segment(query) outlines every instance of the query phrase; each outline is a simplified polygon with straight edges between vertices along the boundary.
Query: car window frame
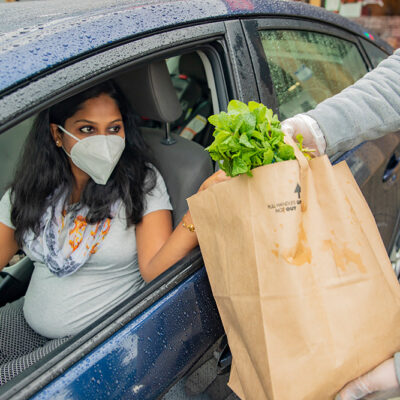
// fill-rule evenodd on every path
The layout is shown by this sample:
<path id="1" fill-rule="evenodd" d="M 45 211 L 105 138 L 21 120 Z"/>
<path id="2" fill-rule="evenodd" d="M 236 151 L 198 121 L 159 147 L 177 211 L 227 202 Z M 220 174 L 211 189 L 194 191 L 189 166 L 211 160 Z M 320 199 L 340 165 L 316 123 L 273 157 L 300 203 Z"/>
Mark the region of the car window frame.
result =
<path id="1" fill-rule="evenodd" d="M 292 18 L 254 18 L 250 19 L 242 19 L 243 28 L 253 64 L 253 69 L 255 74 L 261 101 L 274 111 L 280 118 L 277 96 L 274 84 L 272 80 L 266 56 L 262 44 L 260 33 L 258 32 L 268 30 L 290 30 L 320 33 L 338 38 L 353 43 L 358 50 L 366 67 L 367 71 L 371 71 L 372 67 L 365 51 L 361 44 L 357 35 L 344 29 L 339 28 L 330 24 L 306 19 Z"/>
<path id="2" fill-rule="evenodd" d="M 55 68 L 29 84 L 10 92 L 0 99 L 0 110 L 6 113 L 1 114 L 0 134 L 25 119 L 43 109 L 101 81 L 111 78 L 130 69 L 158 59 L 165 59 L 171 56 L 199 50 L 206 54 L 212 66 L 217 90 L 220 110 L 226 108 L 229 98 L 237 93 L 236 84 L 228 58 L 228 46 L 225 41 L 225 24 L 221 21 L 197 26 L 180 28 L 131 41 L 103 52 L 90 55 L 84 59 L 65 66 L 65 71 Z M 67 369 L 73 365 L 143 312 L 155 304 L 160 299 L 202 268 L 204 264 L 199 247 L 197 247 L 149 284 L 123 303 L 57 349 L 36 363 L 33 369 L 24 371 L 7 384 L 0 387 L 0 398 L 28 398 L 48 384 Z M 94 71 L 82 82 L 88 64 L 100 57 L 104 60 L 115 57 L 115 53 L 125 55 L 120 62 L 111 63 L 102 71 Z M 51 87 L 51 83 L 56 84 L 54 88 L 41 91 L 42 96 L 29 104 L 19 103 L 20 107 L 13 108 L 10 104 L 15 104 L 21 97 L 28 96 L 37 90 L 38 85 L 44 89 Z M 82 67 L 82 74 L 75 75 L 65 82 L 60 81 L 60 73 L 65 76 L 71 68 L 79 71 Z"/>
<path id="3" fill-rule="evenodd" d="M 369 63 L 371 69 L 375 68 L 378 64 L 374 65 L 376 64 L 373 61 L 372 55 L 370 55 L 370 51 L 368 47 L 366 46 L 372 46 L 376 47 L 376 51 L 377 50 L 385 54 L 386 54 L 386 58 L 390 56 L 390 53 L 389 53 L 381 47 L 379 46 L 375 43 L 370 40 L 361 37 L 359 40 L 361 46 L 364 50 Z"/>
<path id="4" fill-rule="evenodd" d="M 39 74 L 24 85 L 0 92 L 0 134 L 6 130 L 41 110 L 84 90 L 100 81 L 108 79 L 133 67 L 148 62 L 157 52 L 167 54 L 169 49 L 173 46 L 174 52 L 183 51 L 191 45 L 199 45 L 217 41 L 223 39 L 226 32 L 224 22 L 217 21 L 193 26 L 185 26 L 146 36 L 132 39 L 126 42 L 117 44 L 102 51 L 96 50 L 86 54 L 77 60 L 71 59 Z"/>

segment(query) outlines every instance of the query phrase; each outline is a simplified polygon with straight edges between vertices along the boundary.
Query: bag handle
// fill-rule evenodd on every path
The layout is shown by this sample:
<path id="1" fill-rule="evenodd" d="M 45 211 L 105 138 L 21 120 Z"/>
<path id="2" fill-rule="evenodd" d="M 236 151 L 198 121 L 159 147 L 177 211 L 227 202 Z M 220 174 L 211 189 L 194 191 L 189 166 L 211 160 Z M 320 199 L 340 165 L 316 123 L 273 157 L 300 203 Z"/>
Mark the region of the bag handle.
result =
<path id="1" fill-rule="evenodd" d="M 301 189 L 300 193 L 301 203 L 301 209 L 304 213 L 307 209 L 307 204 L 308 182 L 308 176 L 309 166 L 308 161 L 300 150 L 295 142 L 291 136 L 285 134 L 284 138 L 284 142 L 294 148 L 295 157 L 298 162 L 300 171 L 300 187 Z"/>

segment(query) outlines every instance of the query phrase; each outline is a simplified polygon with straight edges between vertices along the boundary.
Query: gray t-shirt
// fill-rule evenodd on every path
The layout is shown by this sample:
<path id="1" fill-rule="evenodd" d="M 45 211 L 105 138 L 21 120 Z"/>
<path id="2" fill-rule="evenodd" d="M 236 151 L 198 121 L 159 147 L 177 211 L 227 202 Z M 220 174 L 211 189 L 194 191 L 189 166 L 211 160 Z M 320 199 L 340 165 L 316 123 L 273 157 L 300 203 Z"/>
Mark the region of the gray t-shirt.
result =
<path id="1" fill-rule="evenodd" d="M 46 265 L 34 259 L 31 254 L 27 254 L 34 262 L 35 268 L 25 297 L 24 308 L 24 316 L 29 325 L 40 335 L 50 338 L 57 338 L 76 334 L 91 323 L 143 287 L 145 283 L 140 274 L 138 264 L 135 231 L 135 226 L 126 227 L 125 208 L 121 206 L 118 215 L 113 219 L 110 230 L 96 253 L 91 256 L 86 264 L 73 274 L 65 277 L 58 277 L 49 271 Z M 166 187 L 161 175 L 157 171 L 157 181 L 156 186 L 145 198 L 145 206 L 144 215 L 154 211 L 165 209 L 172 210 Z M 0 222 L 13 228 L 10 217 L 10 197 L 7 191 L 0 202 Z"/>

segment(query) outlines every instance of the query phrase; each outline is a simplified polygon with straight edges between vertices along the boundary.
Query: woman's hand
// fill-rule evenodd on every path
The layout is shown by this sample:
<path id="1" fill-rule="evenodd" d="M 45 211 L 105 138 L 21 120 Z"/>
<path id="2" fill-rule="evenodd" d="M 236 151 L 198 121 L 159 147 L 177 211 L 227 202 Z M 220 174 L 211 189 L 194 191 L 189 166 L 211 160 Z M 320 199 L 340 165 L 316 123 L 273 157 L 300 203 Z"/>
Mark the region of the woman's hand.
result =
<path id="1" fill-rule="evenodd" d="M 394 358 L 392 358 L 379 365 L 374 369 L 362 376 L 348 383 L 338 394 L 334 400 L 354 400 L 362 398 L 368 394 L 373 392 L 392 389 L 398 387 L 399 383 L 396 376 Z"/>
<path id="2" fill-rule="evenodd" d="M 212 175 L 203 182 L 198 191 L 199 192 L 204 190 L 217 183 L 223 182 L 228 180 L 232 178 L 228 176 L 227 176 L 225 172 L 221 170 L 219 170 Z"/>

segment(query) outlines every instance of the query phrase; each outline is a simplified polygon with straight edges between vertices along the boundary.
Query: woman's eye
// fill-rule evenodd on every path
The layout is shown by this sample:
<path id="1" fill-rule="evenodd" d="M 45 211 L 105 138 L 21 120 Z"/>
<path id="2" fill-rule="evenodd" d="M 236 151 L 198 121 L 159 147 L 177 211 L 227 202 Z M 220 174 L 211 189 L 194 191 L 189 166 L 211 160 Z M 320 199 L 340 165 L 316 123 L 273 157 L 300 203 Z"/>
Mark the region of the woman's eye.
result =
<path id="1" fill-rule="evenodd" d="M 94 131 L 93 127 L 89 126 L 84 126 L 79 129 L 82 133 L 93 133 Z"/>
<path id="2" fill-rule="evenodd" d="M 117 133 L 121 130 L 121 126 L 117 125 L 117 126 L 110 127 L 109 130 L 113 133 Z"/>

